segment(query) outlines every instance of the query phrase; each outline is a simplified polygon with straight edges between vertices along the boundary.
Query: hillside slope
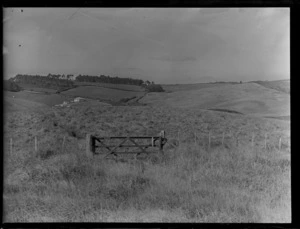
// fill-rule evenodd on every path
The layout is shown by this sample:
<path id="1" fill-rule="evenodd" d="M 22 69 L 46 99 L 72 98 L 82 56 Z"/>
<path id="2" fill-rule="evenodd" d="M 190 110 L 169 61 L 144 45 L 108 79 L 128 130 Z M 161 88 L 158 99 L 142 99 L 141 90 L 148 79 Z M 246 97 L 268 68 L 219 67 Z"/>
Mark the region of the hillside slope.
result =
<path id="1" fill-rule="evenodd" d="M 117 89 L 100 87 L 96 86 L 82 86 L 62 92 L 63 95 L 74 96 L 78 96 L 86 98 L 99 99 L 114 101 L 118 101 L 124 98 L 130 98 L 136 96 L 140 96 L 144 94 L 144 92 L 142 91 L 130 91 Z"/>
<path id="2" fill-rule="evenodd" d="M 246 114 L 262 116 L 290 116 L 290 95 L 271 89 L 265 87 L 255 83 L 245 83 L 243 84 L 237 84 L 231 85 L 225 84 L 214 87 L 210 87 L 194 90 L 177 91 L 170 93 L 148 93 L 140 102 L 148 104 L 155 104 L 157 105 L 184 108 L 213 109 L 225 109 L 232 110 Z"/>
<path id="3" fill-rule="evenodd" d="M 168 92 L 184 91 L 197 90 L 205 88 L 216 87 L 224 85 L 225 84 L 215 83 L 199 83 L 195 84 L 172 84 L 162 85 L 163 89 Z"/>
<path id="4" fill-rule="evenodd" d="M 290 92 L 290 80 L 279 80 L 275 81 L 254 81 L 254 82 L 263 86 L 267 88 L 273 89 L 275 90 L 289 94 Z"/>
<path id="5" fill-rule="evenodd" d="M 47 107 L 62 103 L 63 102 L 67 99 L 67 97 L 59 94 L 53 94 L 35 93 L 24 91 L 20 91 L 22 92 L 5 92 L 4 95 L 4 109 L 8 108 L 7 109 L 7 112 L 12 111 L 28 109 L 34 109 L 38 107 Z"/>

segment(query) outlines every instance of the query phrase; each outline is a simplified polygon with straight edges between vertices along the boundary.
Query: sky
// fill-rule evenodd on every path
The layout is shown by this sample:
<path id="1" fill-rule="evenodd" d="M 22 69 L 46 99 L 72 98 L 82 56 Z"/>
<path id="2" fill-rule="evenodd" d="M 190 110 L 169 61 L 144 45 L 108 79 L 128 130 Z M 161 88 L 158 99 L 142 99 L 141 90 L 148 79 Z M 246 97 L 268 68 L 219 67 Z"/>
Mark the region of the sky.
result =
<path id="1" fill-rule="evenodd" d="M 17 74 L 74 74 L 105 75 L 135 78 L 168 84 L 187 83 L 195 83 L 218 80 L 231 81 L 274 80 L 290 78 L 290 8 L 4 8 L 3 21 L 3 38 L 4 74 L 5 78 L 13 77 Z"/>

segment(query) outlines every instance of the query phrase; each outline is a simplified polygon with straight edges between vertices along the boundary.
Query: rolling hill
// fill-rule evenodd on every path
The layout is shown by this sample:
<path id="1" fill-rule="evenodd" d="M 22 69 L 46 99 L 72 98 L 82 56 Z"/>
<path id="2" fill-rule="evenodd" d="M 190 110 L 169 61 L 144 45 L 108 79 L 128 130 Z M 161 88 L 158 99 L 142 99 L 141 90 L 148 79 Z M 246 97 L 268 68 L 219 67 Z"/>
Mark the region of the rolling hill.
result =
<path id="1" fill-rule="evenodd" d="M 62 92 L 63 95 L 74 96 L 78 96 L 86 98 L 96 99 L 100 99 L 110 101 L 115 101 L 115 102 L 119 101 L 124 98 L 131 98 L 135 96 L 141 96 L 146 92 L 140 91 L 131 91 L 109 88 L 94 86 L 81 86 Z"/>
<path id="2" fill-rule="evenodd" d="M 290 92 L 290 80 L 279 80 L 275 81 L 253 81 L 253 82 L 261 85 L 267 88 L 273 89 L 279 91 L 289 94 Z"/>
<path id="3" fill-rule="evenodd" d="M 120 101 L 132 103 L 132 102 L 151 105 L 181 108 L 191 108 L 233 112 L 243 114 L 267 117 L 287 119 L 290 115 L 290 96 L 286 93 L 288 86 L 286 81 L 268 81 L 265 85 L 255 82 L 251 82 L 242 84 L 222 83 L 203 84 L 163 85 L 165 93 L 159 93 L 153 92 L 145 94 L 146 93 L 143 88 L 134 85 L 87 83 L 80 83 L 74 88 L 64 91 L 59 94 L 55 94 L 53 90 L 40 89 L 38 88 L 32 89 L 35 93 L 27 91 L 15 92 L 5 92 L 5 103 L 8 111 L 28 108 L 42 105 L 51 106 L 62 103 L 76 97 L 82 97 L 109 102 L 116 102 Z M 16 98 L 12 99 L 13 95 Z"/>
<path id="4" fill-rule="evenodd" d="M 5 92 L 4 95 L 4 101 L 8 108 L 14 108 L 11 110 L 25 109 L 25 108 L 29 109 L 33 109 L 37 107 L 47 107 L 62 103 L 64 101 L 68 98 L 67 97 L 58 94 L 54 94 L 34 93 L 25 91 L 21 91 L 19 92 Z"/>
<path id="5" fill-rule="evenodd" d="M 196 84 L 168 84 L 162 85 L 163 89 L 167 92 L 185 91 L 196 90 L 212 87 L 221 86 L 224 84 L 212 83 L 198 83 Z"/>
<path id="6" fill-rule="evenodd" d="M 100 84 L 86 83 L 89 85 L 83 84 L 76 85 L 76 87 L 62 92 L 57 94 L 55 90 L 51 89 L 28 86 L 23 91 L 16 92 L 4 91 L 4 106 L 5 112 L 10 112 L 28 110 L 34 110 L 38 108 L 42 108 L 51 107 L 55 105 L 61 104 L 65 101 L 69 101 L 74 99 L 76 97 L 82 97 L 94 100 L 100 102 L 119 103 L 131 103 L 129 104 L 137 103 L 135 101 L 145 94 L 144 89 L 138 86 L 132 85 L 124 85 L 104 84 Z"/>
<path id="7" fill-rule="evenodd" d="M 182 86 L 181 90 L 179 86 L 173 87 L 174 92 L 168 93 L 155 93 L 147 94 L 140 102 L 148 104 L 157 104 L 157 105 L 183 108 L 212 109 L 224 109 L 231 110 L 245 114 L 260 116 L 290 116 L 290 96 L 287 94 L 273 89 L 267 88 L 256 83 L 245 83 L 243 84 L 222 84 L 208 85 L 198 89 L 197 86 Z"/>
<path id="8" fill-rule="evenodd" d="M 100 83 L 84 82 L 80 82 L 76 81 L 73 83 L 77 86 L 96 86 L 105 88 L 116 89 L 127 91 L 134 91 L 138 92 L 145 91 L 141 86 L 125 84 L 120 84 L 104 83 Z"/>

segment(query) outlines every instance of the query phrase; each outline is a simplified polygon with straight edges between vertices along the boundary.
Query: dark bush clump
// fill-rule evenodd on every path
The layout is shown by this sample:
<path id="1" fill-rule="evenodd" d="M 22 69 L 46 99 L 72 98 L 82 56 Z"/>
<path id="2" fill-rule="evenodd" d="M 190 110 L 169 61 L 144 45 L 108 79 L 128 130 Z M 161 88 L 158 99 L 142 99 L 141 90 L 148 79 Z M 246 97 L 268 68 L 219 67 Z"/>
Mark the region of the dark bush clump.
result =
<path id="1" fill-rule="evenodd" d="M 36 155 L 43 160 L 45 160 L 51 157 L 52 156 L 53 156 L 57 154 L 58 153 L 53 150 L 49 149 L 45 150 L 40 150 L 38 154 Z"/>
<path id="2" fill-rule="evenodd" d="M 119 101 L 125 103 L 131 100 L 136 98 L 136 96 L 132 96 L 134 97 L 127 98 L 123 98 Z"/>
<path id="3" fill-rule="evenodd" d="M 150 85 L 146 85 L 145 88 L 148 92 L 164 92 L 164 90 L 161 85 L 157 84 L 148 84 Z"/>
<path id="4" fill-rule="evenodd" d="M 151 92 L 163 92 L 165 91 L 162 87 L 161 85 L 152 83 L 152 84 L 148 82 L 148 84 L 146 84 L 140 85 L 144 88 L 145 88 L 146 91 Z"/>
<path id="5" fill-rule="evenodd" d="M 8 91 L 17 92 L 22 90 L 22 89 L 19 85 L 14 82 L 10 80 L 4 80 L 4 90 Z"/>

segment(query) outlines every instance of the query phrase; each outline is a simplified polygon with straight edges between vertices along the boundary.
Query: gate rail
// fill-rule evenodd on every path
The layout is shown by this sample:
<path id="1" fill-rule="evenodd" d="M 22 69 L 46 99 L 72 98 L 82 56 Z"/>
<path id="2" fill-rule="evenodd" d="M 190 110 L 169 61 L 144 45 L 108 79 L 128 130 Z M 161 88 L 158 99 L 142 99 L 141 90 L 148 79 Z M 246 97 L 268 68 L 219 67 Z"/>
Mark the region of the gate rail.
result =
<path id="1" fill-rule="evenodd" d="M 98 148 L 106 149 L 107 151 L 104 157 L 105 158 L 111 155 L 118 156 L 118 154 L 134 154 L 138 155 L 142 153 L 148 154 L 153 153 L 145 150 L 150 147 L 154 148 L 158 147 L 159 153 L 163 153 L 163 149 L 164 145 L 167 141 L 167 139 L 165 136 L 165 131 L 162 130 L 158 136 L 139 136 L 135 137 L 131 136 L 109 137 L 98 137 L 88 134 L 87 133 L 86 140 L 86 153 L 88 157 L 90 157 L 96 154 L 105 154 L 96 151 L 97 147 Z M 127 151 L 117 152 L 121 148 L 136 148 L 141 151 Z M 105 141 L 116 140 L 118 139 L 121 140 L 118 144 L 114 145 L 105 142 Z M 151 140 L 146 143 L 137 143 L 136 140 Z M 131 145 L 127 143 L 130 141 Z"/>

